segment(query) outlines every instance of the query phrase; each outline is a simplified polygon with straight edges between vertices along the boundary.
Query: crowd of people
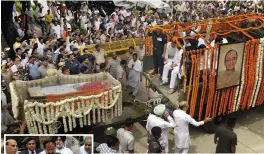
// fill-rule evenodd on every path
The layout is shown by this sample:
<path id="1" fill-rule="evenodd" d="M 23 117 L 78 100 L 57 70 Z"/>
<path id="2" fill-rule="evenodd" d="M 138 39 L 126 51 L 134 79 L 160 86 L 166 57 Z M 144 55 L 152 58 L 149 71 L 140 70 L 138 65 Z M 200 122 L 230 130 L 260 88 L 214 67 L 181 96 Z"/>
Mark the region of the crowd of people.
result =
<path id="1" fill-rule="evenodd" d="M 263 13 L 263 2 L 245 1 L 234 3 L 230 1 L 208 1 L 202 2 L 168 1 L 173 11 L 167 14 L 163 11 L 159 12 L 155 10 L 147 9 L 139 13 L 133 9 L 127 9 L 123 7 L 116 7 L 114 12 L 110 14 L 105 13 L 104 8 L 98 8 L 89 6 L 87 2 L 81 2 L 79 10 L 72 10 L 63 3 L 54 2 L 48 3 L 48 10 L 44 13 L 42 4 L 37 4 L 35 11 L 29 4 L 25 11 L 20 12 L 14 11 L 14 23 L 16 27 L 18 36 L 12 47 L 8 48 L 1 52 L 2 78 L 1 116 L 3 125 L 7 125 L 15 121 L 8 111 L 11 106 L 11 98 L 8 84 L 13 81 L 20 80 L 26 81 L 39 79 L 58 74 L 67 75 L 86 74 L 102 72 L 108 72 L 115 78 L 121 82 L 123 89 L 129 88 L 133 101 L 138 92 L 140 86 L 145 50 L 143 39 L 138 46 L 130 46 L 124 57 L 120 57 L 116 53 L 108 54 L 100 45 L 105 43 L 132 38 L 145 36 L 145 30 L 147 26 L 154 26 L 160 24 L 166 25 L 173 21 L 186 22 L 194 22 L 209 18 L 215 18 L 249 13 L 254 12 Z M 180 47 L 176 45 L 176 39 L 168 40 L 161 31 L 153 32 L 153 57 L 155 70 L 152 75 L 158 74 L 162 81 L 161 85 L 165 85 L 169 83 L 168 73 L 172 69 L 170 80 L 170 93 L 175 92 L 175 82 L 177 77 L 181 78 L 182 53 L 183 51 Z M 117 138 L 111 138 L 107 144 L 100 145 L 97 149 L 99 152 L 114 153 L 119 150 L 117 144 L 120 142 L 122 152 L 127 151 L 132 152 L 134 144 L 125 146 L 122 135 L 118 135 Z M 206 48 L 204 41 L 198 39 L 196 40 L 178 40 L 184 47 L 190 50 L 201 48 Z M 152 140 L 160 140 L 159 137 L 164 135 L 165 126 L 156 127 L 148 122 L 147 127 L 148 133 L 153 135 Z M 168 152 L 168 142 L 165 136 L 164 142 L 156 142 L 157 147 L 162 146 L 162 150 Z M 176 145 L 176 141 L 175 145 L 178 152 L 188 151 L 188 147 L 184 146 Z M 218 37 L 210 44 L 221 43 L 226 43 L 225 38 Z M 131 129 L 132 123 L 128 122 L 120 133 Z M 95 51 L 91 52 L 87 49 L 87 45 L 96 44 Z M 166 114 L 169 121 L 168 127 L 176 129 L 171 118 Z M 153 116 L 160 117 L 164 115 L 164 112 L 154 111 Z M 186 121 L 197 126 L 204 123 L 197 123 L 190 119 Z M 12 59 L 10 55 L 11 50 L 15 51 L 15 55 Z M 180 35 L 192 35 L 193 31 Z M 57 145 L 53 141 L 46 144 L 49 145 Z M 129 142 L 134 142 L 134 138 L 130 137 Z M 41 28 L 41 33 L 38 32 L 38 24 Z M 186 144 L 190 141 L 186 139 Z M 151 115 L 148 120 L 151 120 Z"/>
<path id="2" fill-rule="evenodd" d="M 6 154 L 91 154 L 93 151 L 93 140 L 91 136 L 77 137 L 69 137 L 71 138 L 64 136 L 54 136 L 50 137 L 46 136 L 45 138 L 47 138 L 42 142 L 44 146 L 39 146 L 41 140 L 33 137 L 29 137 L 25 138 L 18 146 L 17 140 L 13 139 L 10 139 L 6 140 Z M 43 147 L 43 149 L 39 148 Z"/>

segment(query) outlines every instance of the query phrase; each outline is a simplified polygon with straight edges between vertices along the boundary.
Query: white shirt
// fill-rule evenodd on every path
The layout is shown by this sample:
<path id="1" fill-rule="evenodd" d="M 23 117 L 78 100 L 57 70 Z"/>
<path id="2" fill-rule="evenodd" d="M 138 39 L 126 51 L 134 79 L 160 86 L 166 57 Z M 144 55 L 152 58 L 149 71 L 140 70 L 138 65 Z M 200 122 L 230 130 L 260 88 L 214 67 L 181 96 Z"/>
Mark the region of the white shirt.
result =
<path id="1" fill-rule="evenodd" d="M 79 18 L 81 26 L 82 25 L 84 25 L 87 21 L 87 16 L 83 16 L 82 14 Z"/>
<path id="2" fill-rule="evenodd" d="M 145 46 L 143 46 L 142 50 L 138 45 L 136 48 L 136 52 L 138 56 L 138 59 L 141 61 L 143 61 L 143 59 L 145 55 Z"/>
<path id="3" fill-rule="evenodd" d="M 94 51 L 93 54 L 96 60 L 96 63 L 99 64 L 100 64 L 105 62 L 105 58 L 106 54 L 104 50 L 102 49 L 100 49 L 99 53 L 98 51 Z"/>
<path id="4" fill-rule="evenodd" d="M 131 16 L 131 11 L 127 11 L 126 16 Z"/>
<path id="5" fill-rule="evenodd" d="M 223 44 L 229 43 L 228 42 L 226 38 L 225 38 L 223 38 L 222 43 Z M 210 45 L 211 45 L 213 48 L 215 44 L 215 40 L 213 40 Z"/>
<path id="6" fill-rule="evenodd" d="M 85 151 L 85 145 L 84 145 L 80 147 L 80 154 L 90 154 Z"/>
<path id="7" fill-rule="evenodd" d="M 100 21 L 95 21 L 94 23 L 96 31 L 98 31 L 100 28 L 100 23 L 101 25 Z"/>
<path id="8" fill-rule="evenodd" d="M 171 44 L 172 44 L 172 42 L 168 42 L 166 48 L 165 56 L 165 60 L 172 59 L 173 59 L 173 58 L 175 54 L 177 50 L 178 52 L 178 49 L 175 45 L 174 49 Z"/>
<path id="9" fill-rule="evenodd" d="M 137 19 L 135 18 L 133 18 L 131 22 L 131 27 L 136 27 L 136 23 Z"/>
<path id="10" fill-rule="evenodd" d="M 173 61 L 175 65 L 176 63 L 179 67 L 180 65 L 181 59 L 182 57 L 183 49 L 179 49 L 181 50 L 177 50 L 174 56 L 174 57 Z"/>
<path id="11" fill-rule="evenodd" d="M 67 24 L 66 22 L 67 30 L 69 29 L 70 32 L 71 30 L 71 26 L 68 22 Z M 62 23 L 61 28 L 63 31 L 64 27 L 64 23 Z"/>
<path id="12" fill-rule="evenodd" d="M 118 65 L 117 68 L 117 79 L 123 79 L 124 75 L 125 75 L 125 72 L 121 65 Z"/>
<path id="13" fill-rule="evenodd" d="M 208 64 L 207 69 L 210 69 L 210 52 L 207 50 L 205 50 L 204 55 L 201 55 L 200 60 L 200 70 L 201 70 L 205 69 L 205 65 L 206 61 L 205 63 L 205 57 L 207 57 L 207 62 Z"/>
<path id="14" fill-rule="evenodd" d="M 162 129 L 161 136 L 159 139 L 160 144 L 165 147 L 168 147 L 168 138 L 169 128 L 173 128 L 175 127 L 175 123 L 173 119 L 172 120 L 172 116 L 171 118 L 169 115 L 167 119 L 170 121 L 168 122 L 161 118 L 156 116 L 157 115 L 149 114 L 148 119 L 147 117 L 147 122 L 146 127 L 147 131 L 151 134 L 151 129 L 156 126 L 160 127 Z M 166 149 L 166 152 L 168 152 L 168 149 Z"/>
<path id="15" fill-rule="evenodd" d="M 60 149 L 56 148 L 56 152 L 60 153 L 61 154 L 73 154 L 73 153 L 69 148 L 63 147 L 61 148 L 63 149 Z"/>
<path id="16" fill-rule="evenodd" d="M 39 41 L 38 43 L 38 53 L 41 55 L 43 55 L 44 49 L 44 42 L 42 45 Z"/>
<path id="17" fill-rule="evenodd" d="M 61 28 L 58 24 L 57 26 L 53 26 L 52 29 L 53 33 L 57 35 L 57 38 L 61 38 Z"/>
<path id="18" fill-rule="evenodd" d="M 123 153 L 129 153 L 129 150 L 134 150 L 135 140 L 134 135 L 133 137 L 132 132 L 128 131 L 123 128 L 119 128 L 121 129 L 118 129 L 117 134 L 117 138 L 118 138 L 120 143 L 119 148 L 120 152 Z"/>
<path id="19" fill-rule="evenodd" d="M 45 15 L 43 10 L 40 14 L 40 12 L 37 13 L 38 17 L 39 18 L 41 19 L 39 20 L 43 20 L 44 22 L 45 18 L 44 17 Z M 40 18 L 41 16 L 42 18 Z"/>
<path id="20" fill-rule="evenodd" d="M 125 18 L 127 16 L 127 12 L 124 8 L 124 10 L 120 10 L 120 12 Z"/>
<path id="21" fill-rule="evenodd" d="M 138 60 L 135 61 L 132 59 L 129 61 L 128 68 L 132 68 L 132 65 L 134 65 L 133 69 L 138 72 L 141 72 L 142 70 L 142 66 L 140 61 Z"/>
<path id="22" fill-rule="evenodd" d="M 176 126 L 174 129 L 175 141 L 175 146 L 178 148 L 189 148 L 190 144 L 191 144 L 189 132 L 189 124 L 191 124 L 197 127 L 205 124 L 204 123 L 203 121 L 198 122 L 196 121 L 189 115 L 184 111 L 182 110 L 174 110 L 173 115 Z"/>
<path id="23" fill-rule="evenodd" d="M 199 38 L 198 41 L 198 46 L 202 45 L 202 44 L 206 45 L 204 40 L 201 38 Z"/>
<path id="24" fill-rule="evenodd" d="M 28 55 L 27 57 L 24 58 L 26 59 L 22 59 L 20 64 L 24 67 L 22 68 L 25 69 L 25 67 L 29 59 Z"/>
<path id="25" fill-rule="evenodd" d="M 105 43 L 106 39 L 105 33 L 104 35 L 103 33 L 100 37 L 101 43 Z"/>

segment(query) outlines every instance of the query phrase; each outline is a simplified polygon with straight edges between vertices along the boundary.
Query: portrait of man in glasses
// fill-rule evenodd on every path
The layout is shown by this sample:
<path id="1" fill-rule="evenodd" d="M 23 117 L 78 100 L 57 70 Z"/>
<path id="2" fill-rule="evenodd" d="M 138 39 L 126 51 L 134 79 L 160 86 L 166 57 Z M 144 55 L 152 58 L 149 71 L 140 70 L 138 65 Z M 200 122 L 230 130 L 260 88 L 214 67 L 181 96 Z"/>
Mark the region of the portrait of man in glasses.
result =
<path id="1" fill-rule="evenodd" d="M 240 70 L 236 70 L 236 67 L 238 58 L 238 54 L 236 50 L 232 49 L 230 50 L 228 50 L 224 57 L 224 62 L 225 70 L 218 73 L 217 82 L 217 89 L 220 89 L 229 87 L 239 85 L 240 79 L 240 74 L 241 74 Z M 220 58 L 220 62 L 222 62 L 223 59 Z"/>

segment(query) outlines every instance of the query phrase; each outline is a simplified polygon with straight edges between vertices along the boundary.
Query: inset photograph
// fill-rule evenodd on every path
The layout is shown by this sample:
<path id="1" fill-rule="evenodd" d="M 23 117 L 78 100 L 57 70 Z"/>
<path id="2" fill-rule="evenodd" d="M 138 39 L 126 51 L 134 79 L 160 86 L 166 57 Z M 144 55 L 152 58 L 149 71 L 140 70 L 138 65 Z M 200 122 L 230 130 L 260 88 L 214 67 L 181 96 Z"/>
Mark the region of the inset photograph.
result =
<path id="1" fill-rule="evenodd" d="M 92 134 L 82 135 L 63 135 L 57 134 L 53 136 L 54 135 L 31 135 L 12 134 L 8 135 L 4 135 L 4 144 L 1 151 L 4 151 L 4 154 L 93 154 L 94 149 L 93 142 L 93 136 Z"/>

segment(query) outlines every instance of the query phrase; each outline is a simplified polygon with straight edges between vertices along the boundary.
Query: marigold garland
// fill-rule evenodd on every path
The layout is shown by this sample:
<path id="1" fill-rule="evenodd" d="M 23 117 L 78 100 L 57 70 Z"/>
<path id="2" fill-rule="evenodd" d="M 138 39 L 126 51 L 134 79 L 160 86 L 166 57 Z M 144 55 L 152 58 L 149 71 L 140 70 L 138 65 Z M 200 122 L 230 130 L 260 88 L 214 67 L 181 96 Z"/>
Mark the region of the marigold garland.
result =
<path id="1" fill-rule="evenodd" d="M 195 100 L 196 87 L 197 81 L 196 83 L 197 77 L 196 78 L 197 72 L 197 57 L 194 53 L 192 56 L 192 64 L 194 68 L 193 72 L 194 72 L 193 78 L 194 76 L 193 86 L 191 86 L 192 88 L 192 94 L 190 102 L 190 115 L 193 116 L 194 114 L 195 108 L 195 104 L 196 98 Z"/>
<path id="2" fill-rule="evenodd" d="M 203 69 L 203 80 L 202 85 L 203 83 L 202 89 L 202 93 L 200 101 L 199 114 L 199 120 L 201 120 L 202 113 L 204 106 L 203 108 L 204 104 L 205 96 L 207 89 L 207 80 L 208 64 L 208 50 L 204 49 L 203 51 L 204 55 L 203 64 L 204 68 Z"/>
<path id="3" fill-rule="evenodd" d="M 249 54 L 249 60 L 247 64 L 248 65 L 247 70 L 248 68 L 247 74 L 247 85 L 245 91 L 245 95 L 243 100 L 242 109 L 243 111 L 246 108 L 247 104 L 250 100 L 249 99 L 250 89 L 252 85 L 252 76 L 251 76 L 252 68 L 251 69 L 252 64 L 253 58 L 254 54 L 253 56 L 254 46 L 255 48 L 254 44 L 254 40 L 253 40 L 251 41 L 250 42 L 250 47 L 248 51 L 249 52 L 248 56 Z M 250 68 L 251 68 L 250 70 L 249 68 Z"/>

